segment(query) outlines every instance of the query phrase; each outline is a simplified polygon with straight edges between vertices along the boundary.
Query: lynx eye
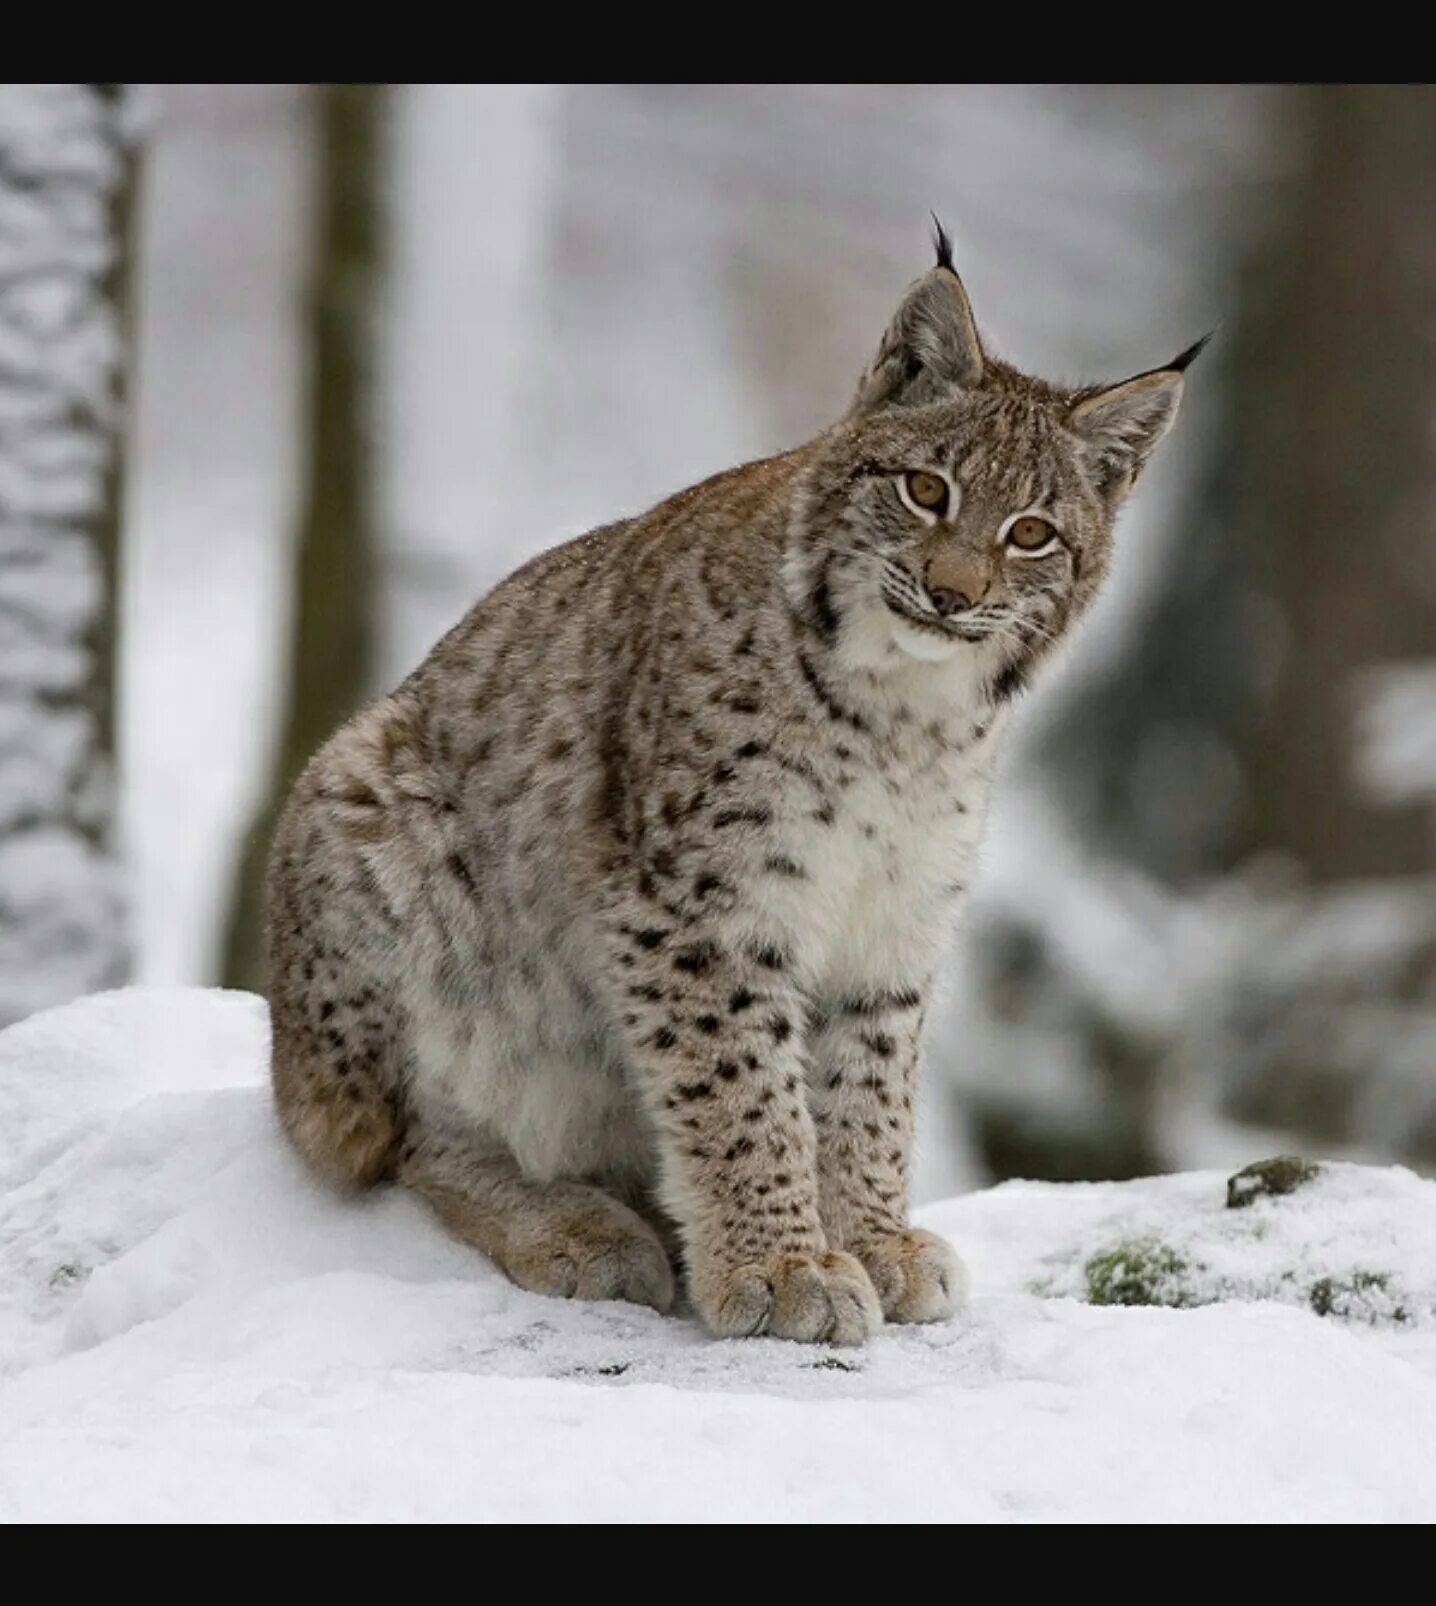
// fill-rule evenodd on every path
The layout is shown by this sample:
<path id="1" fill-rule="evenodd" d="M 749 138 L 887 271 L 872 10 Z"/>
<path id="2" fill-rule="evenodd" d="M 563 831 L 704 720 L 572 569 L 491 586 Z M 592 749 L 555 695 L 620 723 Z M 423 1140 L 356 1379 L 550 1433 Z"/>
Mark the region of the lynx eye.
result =
<path id="1" fill-rule="evenodd" d="M 1052 541 L 1056 533 L 1054 527 L 1044 519 L 1029 514 L 1014 521 L 1007 533 L 1006 540 L 1012 546 L 1020 550 L 1029 552 L 1041 549 Z"/>
<path id="2" fill-rule="evenodd" d="M 946 507 L 949 493 L 946 481 L 939 475 L 924 471 L 912 471 L 906 475 L 905 482 L 908 495 L 916 506 L 941 514 Z"/>

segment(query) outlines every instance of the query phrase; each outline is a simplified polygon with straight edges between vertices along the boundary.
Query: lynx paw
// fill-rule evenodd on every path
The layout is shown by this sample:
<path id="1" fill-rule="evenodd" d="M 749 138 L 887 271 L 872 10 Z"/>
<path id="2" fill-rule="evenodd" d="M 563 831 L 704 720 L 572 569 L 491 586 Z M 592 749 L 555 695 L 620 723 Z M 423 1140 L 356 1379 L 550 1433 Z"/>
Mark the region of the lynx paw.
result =
<path id="1" fill-rule="evenodd" d="M 950 1245 L 935 1233 L 913 1228 L 894 1233 L 855 1250 L 869 1275 L 886 1319 L 901 1323 L 926 1322 L 948 1318 L 965 1302 L 967 1290 L 967 1270 Z"/>
<path id="2" fill-rule="evenodd" d="M 844 1252 L 824 1252 L 782 1254 L 765 1262 L 748 1264 L 700 1279 L 694 1291 L 695 1302 L 709 1330 L 719 1337 L 768 1335 L 801 1341 L 859 1345 L 881 1327 L 882 1315 L 873 1287 L 860 1262 Z"/>
<path id="3" fill-rule="evenodd" d="M 616 1201 L 606 1200 L 591 1211 L 567 1212 L 561 1221 L 551 1222 L 528 1243 L 510 1244 L 504 1267 L 513 1280 L 526 1290 L 555 1297 L 588 1300 L 623 1300 L 667 1312 L 674 1302 L 674 1277 L 669 1258 L 652 1228 L 631 1210 Z"/>

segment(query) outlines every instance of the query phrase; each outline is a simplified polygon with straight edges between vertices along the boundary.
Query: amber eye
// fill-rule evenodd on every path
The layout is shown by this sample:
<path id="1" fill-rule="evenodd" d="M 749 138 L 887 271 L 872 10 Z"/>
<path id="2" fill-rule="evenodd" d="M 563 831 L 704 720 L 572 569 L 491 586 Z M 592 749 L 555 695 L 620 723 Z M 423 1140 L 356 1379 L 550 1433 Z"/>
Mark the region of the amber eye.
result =
<path id="1" fill-rule="evenodd" d="M 909 497 L 919 507 L 939 513 L 945 509 L 948 499 L 948 487 L 946 481 L 939 475 L 924 471 L 913 471 L 906 474 L 906 486 Z"/>
<path id="2" fill-rule="evenodd" d="M 1006 539 L 1009 544 L 1023 551 L 1034 551 L 1046 546 L 1056 535 L 1053 526 L 1044 519 L 1031 515 L 1018 518 L 1009 528 Z"/>

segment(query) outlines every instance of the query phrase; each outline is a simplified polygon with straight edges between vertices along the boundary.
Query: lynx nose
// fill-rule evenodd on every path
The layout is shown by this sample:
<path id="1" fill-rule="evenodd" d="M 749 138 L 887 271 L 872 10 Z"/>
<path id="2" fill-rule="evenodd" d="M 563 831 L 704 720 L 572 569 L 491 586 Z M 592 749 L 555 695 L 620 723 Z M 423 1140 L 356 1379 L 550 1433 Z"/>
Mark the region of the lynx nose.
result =
<path id="1" fill-rule="evenodd" d="M 939 615 L 947 616 L 970 608 L 972 604 L 968 597 L 960 591 L 943 587 L 929 588 L 929 596 Z"/>
<path id="2" fill-rule="evenodd" d="M 978 556 L 959 550 L 936 554 L 927 564 L 924 579 L 928 595 L 939 615 L 947 617 L 974 607 L 983 600 L 989 588 L 992 575 Z"/>

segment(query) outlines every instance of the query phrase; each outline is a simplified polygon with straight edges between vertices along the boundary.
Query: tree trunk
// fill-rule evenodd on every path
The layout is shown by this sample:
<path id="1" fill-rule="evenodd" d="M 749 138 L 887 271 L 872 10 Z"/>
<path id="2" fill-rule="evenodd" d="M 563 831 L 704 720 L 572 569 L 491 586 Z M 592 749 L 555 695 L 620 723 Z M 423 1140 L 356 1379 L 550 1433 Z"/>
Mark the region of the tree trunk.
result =
<path id="1" fill-rule="evenodd" d="M 114 800 L 114 685 L 126 284 L 134 163 L 121 85 L 11 85 L 0 88 L 0 1025 L 42 1007 L 122 981 L 129 961 L 116 855 Z"/>
<path id="2" fill-rule="evenodd" d="M 385 111 L 385 86 L 339 84 L 320 88 L 319 227 L 313 285 L 310 420 L 306 497 L 298 545 L 295 618 L 288 702 L 268 793 L 245 840 L 235 888 L 223 968 L 227 986 L 261 989 L 265 868 L 273 829 L 291 783 L 317 748 L 357 707 L 370 688 L 373 657 L 375 519 L 367 357 L 374 345 L 373 307 L 381 263 L 381 149 Z"/>
<path id="3" fill-rule="evenodd" d="M 1436 446 L 1432 446 L 1436 404 L 1436 90 L 1427 85 L 1309 85 L 1301 102 L 1310 156 L 1293 195 L 1279 289 L 1272 310 L 1271 364 L 1264 365 L 1258 436 L 1248 446 L 1265 468 L 1248 476 L 1253 494 L 1245 515 L 1251 535 L 1270 529 L 1268 583 L 1286 630 L 1276 681 L 1251 757 L 1254 846 L 1282 852 L 1320 883 L 1363 876 L 1404 876 L 1436 870 L 1426 807 L 1384 805 L 1361 784 L 1356 743 L 1358 699 L 1369 666 L 1429 658 L 1436 649 Z"/>
<path id="4" fill-rule="evenodd" d="M 1420 85 L 1307 85 L 1298 101 L 1305 151 L 1284 217 L 1262 360 L 1254 368 L 1241 532 L 1264 559 L 1260 573 L 1281 633 L 1270 690 L 1244 752 L 1250 795 L 1249 846 L 1283 870 L 1226 987 L 1225 1109 L 1238 1118 L 1305 1131 L 1320 1141 L 1357 1143 L 1429 1166 L 1436 1160 L 1436 914 L 1436 841 L 1431 830 L 1436 719 L 1431 707 L 1436 638 L 1436 332 L 1430 312 L 1436 301 L 1436 89 Z"/>

